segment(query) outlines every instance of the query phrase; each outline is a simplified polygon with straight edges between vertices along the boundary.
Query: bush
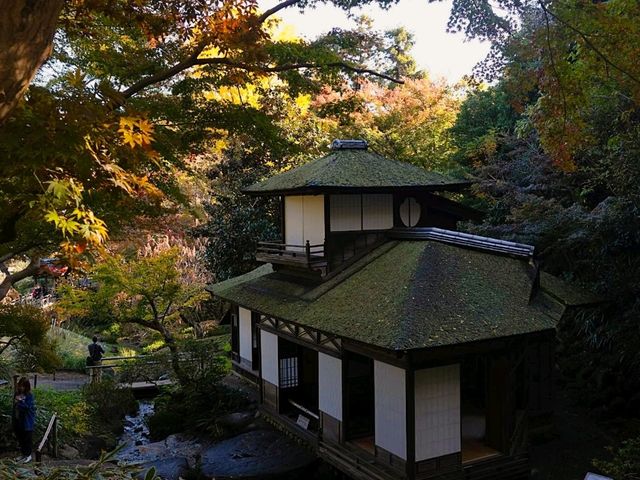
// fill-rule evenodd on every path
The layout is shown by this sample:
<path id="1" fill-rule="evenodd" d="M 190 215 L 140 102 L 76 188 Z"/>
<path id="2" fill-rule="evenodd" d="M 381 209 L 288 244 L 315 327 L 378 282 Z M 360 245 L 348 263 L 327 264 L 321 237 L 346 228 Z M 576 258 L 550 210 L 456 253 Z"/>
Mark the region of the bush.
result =
<path id="1" fill-rule="evenodd" d="M 31 465 L 20 464 L 10 460 L 0 460 L 0 480 L 13 480 L 17 479 L 32 480 L 95 480 L 99 479 L 110 480 L 131 480 L 136 478 L 137 470 L 135 466 L 114 466 L 113 463 L 117 449 L 111 452 L 102 454 L 99 460 L 85 467 L 69 466 L 63 466 Z M 161 480 L 155 473 L 155 468 L 150 468 L 144 475 L 145 480 Z"/>
<path id="2" fill-rule="evenodd" d="M 640 437 L 625 440 L 618 449 L 608 448 L 614 455 L 612 461 L 594 460 L 593 464 L 605 474 L 617 480 L 637 480 L 640 476 Z"/>
<path id="3" fill-rule="evenodd" d="M 217 424 L 217 418 L 228 413 L 247 408 L 250 403 L 243 394 L 224 385 L 220 381 L 230 372 L 230 363 L 226 355 L 222 354 L 227 349 L 228 341 L 227 336 L 218 336 L 199 340 L 189 340 L 181 344 L 182 368 L 182 377 L 183 385 L 166 390 L 155 401 L 155 414 L 148 420 L 151 437 L 155 439 L 161 439 L 171 434 L 185 431 L 204 432 L 215 438 L 223 433 Z"/>
<path id="4" fill-rule="evenodd" d="M 34 442 L 41 438 L 45 431 L 51 417 L 54 412 L 58 414 L 59 420 L 59 438 L 62 443 L 72 443 L 76 439 L 89 432 L 90 426 L 89 410 L 85 401 L 80 392 L 76 391 L 61 392 L 41 388 L 34 390 L 36 409 L 36 421 L 34 433 Z M 4 388 L 0 393 L 0 409 L 8 414 L 2 416 L 0 422 L 0 446 L 5 448 L 14 447 L 15 442 L 13 436 L 10 413 L 13 407 L 13 390 Z"/>
<path id="5" fill-rule="evenodd" d="M 240 392 L 218 383 L 219 384 L 210 384 L 198 390 L 177 389 L 167 390 L 157 397 L 155 403 L 155 412 L 148 420 L 150 435 L 153 440 L 160 440 L 172 434 L 185 432 L 200 433 L 205 433 L 214 438 L 218 438 L 224 433 L 217 423 L 219 416 L 249 408 L 251 402 Z"/>
<path id="6" fill-rule="evenodd" d="M 133 395 L 130 389 L 122 388 L 112 379 L 105 379 L 99 382 L 88 384 L 83 387 L 82 394 L 85 400 L 94 422 L 98 424 L 101 430 L 106 429 L 113 433 L 120 433 L 122 430 L 124 417 L 129 414 L 135 414 L 138 408 L 138 404 Z"/>

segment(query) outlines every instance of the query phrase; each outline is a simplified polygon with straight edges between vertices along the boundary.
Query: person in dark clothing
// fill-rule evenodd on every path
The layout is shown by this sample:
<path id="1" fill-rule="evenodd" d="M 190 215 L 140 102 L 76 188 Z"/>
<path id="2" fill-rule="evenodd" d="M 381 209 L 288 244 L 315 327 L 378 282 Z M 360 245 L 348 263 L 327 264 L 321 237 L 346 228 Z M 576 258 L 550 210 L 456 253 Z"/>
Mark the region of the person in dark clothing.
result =
<path id="1" fill-rule="evenodd" d="M 31 391 L 31 386 L 29 380 L 24 377 L 18 382 L 14 399 L 15 413 L 16 418 L 15 429 L 20 446 L 21 453 L 23 457 L 21 461 L 26 464 L 32 460 L 32 449 L 33 433 L 35 422 L 35 416 L 36 410 L 34 397 Z"/>
<path id="2" fill-rule="evenodd" d="M 105 352 L 101 345 L 97 344 L 98 340 L 97 335 L 92 338 L 93 343 L 88 345 L 89 355 L 92 360 L 94 365 L 97 365 L 101 361 L 102 357 Z"/>
<path id="3" fill-rule="evenodd" d="M 87 366 L 100 366 L 101 364 L 102 357 L 105 352 L 101 345 L 98 344 L 98 339 L 96 335 L 92 338 L 93 343 L 88 345 L 89 356 L 87 359 Z M 90 373 L 92 377 L 92 381 L 99 381 L 101 371 L 100 367 L 95 369 L 90 369 Z"/>

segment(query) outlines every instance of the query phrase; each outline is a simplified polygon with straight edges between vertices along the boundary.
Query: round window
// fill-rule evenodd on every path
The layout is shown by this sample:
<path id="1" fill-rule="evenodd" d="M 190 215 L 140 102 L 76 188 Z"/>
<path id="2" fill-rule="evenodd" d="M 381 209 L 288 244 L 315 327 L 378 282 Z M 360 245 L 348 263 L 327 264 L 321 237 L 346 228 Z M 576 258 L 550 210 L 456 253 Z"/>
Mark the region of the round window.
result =
<path id="1" fill-rule="evenodd" d="M 402 222 L 405 227 L 412 227 L 416 226 L 420 218 L 421 213 L 421 209 L 420 205 L 414 197 L 408 197 L 401 203 L 400 208 L 400 217 Z"/>

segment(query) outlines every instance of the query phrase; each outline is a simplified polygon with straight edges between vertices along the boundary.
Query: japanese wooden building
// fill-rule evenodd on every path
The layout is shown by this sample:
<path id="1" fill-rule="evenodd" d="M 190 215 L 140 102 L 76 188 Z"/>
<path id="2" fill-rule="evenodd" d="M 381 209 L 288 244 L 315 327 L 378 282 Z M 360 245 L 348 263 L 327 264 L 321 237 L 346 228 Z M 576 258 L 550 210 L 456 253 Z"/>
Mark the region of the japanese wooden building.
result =
<path id="1" fill-rule="evenodd" d="M 323 459 L 356 479 L 528 479 L 527 432 L 530 419 L 548 418 L 552 409 L 552 377 L 555 328 L 567 305 L 566 294 L 574 305 L 590 302 L 589 297 L 548 275 L 541 275 L 531 246 L 458 232 L 457 221 L 478 217 L 476 212 L 444 197 L 441 193 L 461 190 L 468 184 L 376 155 L 361 141 L 335 141 L 329 155 L 273 177 L 247 189 L 246 194 L 280 196 L 282 207 L 282 242 L 261 243 L 257 258 L 265 264 L 250 273 L 210 286 L 210 292 L 232 304 L 232 354 L 235 368 L 254 381 L 260 390 L 264 414 L 311 445 Z"/>

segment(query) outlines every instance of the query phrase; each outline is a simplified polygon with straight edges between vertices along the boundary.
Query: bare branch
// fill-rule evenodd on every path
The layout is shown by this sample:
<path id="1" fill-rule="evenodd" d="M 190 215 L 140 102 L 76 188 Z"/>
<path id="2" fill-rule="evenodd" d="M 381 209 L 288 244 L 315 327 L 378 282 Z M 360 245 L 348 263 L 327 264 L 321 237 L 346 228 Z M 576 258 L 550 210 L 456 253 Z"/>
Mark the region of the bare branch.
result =
<path id="1" fill-rule="evenodd" d="M 21 270 L 5 277 L 0 284 L 0 301 L 5 298 L 9 291 L 15 283 L 19 281 L 34 275 L 40 267 L 40 258 L 32 258 L 28 266 Z"/>
<path id="2" fill-rule="evenodd" d="M 263 65 L 255 65 L 243 62 L 237 62 L 231 59 L 219 57 L 213 58 L 197 58 L 194 65 L 220 65 L 254 72 L 271 73 L 277 73 L 287 71 L 305 69 L 312 69 L 335 68 L 354 72 L 355 73 L 372 75 L 402 85 L 404 81 L 374 70 L 342 62 L 313 63 L 307 62 L 278 65 L 273 66 Z"/>
<path id="3" fill-rule="evenodd" d="M 166 70 L 144 78 L 134 84 L 125 90 L 120 94 L 124 100 L 128 99 L 146 88 L 150 86 L 171 78 L 186 70 L 198 65 L 218 65 L 231 67 L 253 72 L 274 73 L 302 69 L 311 69 L 334 68 L 351 71 L 355 73 L 372 75 L 402 85 L 404 81 L 374 70 L 360 67 L 343 62 L 313 63 L 298 63 L 273 66 L 237 62 L 225 57 L 203 58 L 198 58 L 207 45 L 200 45 L 189 57 Z"/>
<path id="4" fill-rule="evenodd" d="M 0 355 L 1 355 L 12 345 L 20 341 L 24 338 L 26 334 L 23 334 L 18 336 L 12 337 L 7 341 L 0 342 L 3 345 L 0 349 Z"/>
<path id="5" fill-rule="evenodd" d="M 543 0 L 538 0 L 544 12 L 546 12 L 557 21 L 580 36 L 587 46 L 603 61 L 609 66 L 623 74 L 636 83 L 640 84 L 640 79 L 627 70 L 611 61 L 601 50 L 597 48 L 593 42 L 589 39 L 588 35 L 561 18 L 546 7 Z"/>
<path id="6" fill-rule="evenodd" d="M 199 45 L 193 53 L 189 57 L 166 70 L 144 78 L 134 84 L 122 92 L 120 93 L 124 99 L 127 99 L 144 89 L 150 86 L 173 77 L 174 76 L 194 66 L 199 56 L 207 45 Z"/>
<path id="7" fill-rule="evenodd" d="M 552 69 L 556 78 L 561 95 L 563 104 L 563 133 L 566 133 L 567 115 L 567 101 L 562 81 L 557 68 L 552 48 L 549 17 L 549 13 L 543 1 L 540 0 L 540 4 L 544 14 L 546 31 L 546 38 L 547 48 Z"/>
<path id="8" fill-rule="evenodd" d="M 266 11 L 258 18 L 258 24 L 264 23 L 269 17 L 286 8 L 300 2 L 302 0 L 287 0 Z"/>

